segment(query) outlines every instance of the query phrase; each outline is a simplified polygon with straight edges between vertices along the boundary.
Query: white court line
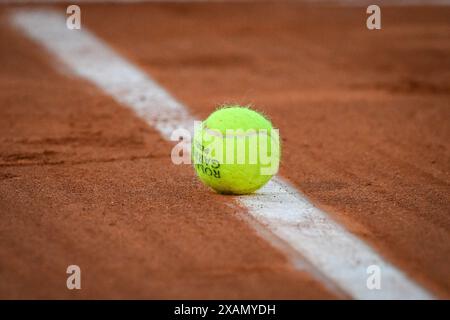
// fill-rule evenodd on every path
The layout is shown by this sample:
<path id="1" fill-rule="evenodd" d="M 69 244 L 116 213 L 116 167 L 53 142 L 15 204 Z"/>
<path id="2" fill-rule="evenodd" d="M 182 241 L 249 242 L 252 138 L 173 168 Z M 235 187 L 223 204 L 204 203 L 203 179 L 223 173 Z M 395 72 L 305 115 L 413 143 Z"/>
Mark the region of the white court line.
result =
<path id="1" fill-rule="evenodd" d="M 293 187 L 281 178 L 277 176 L 255 195 L 235 197 L 247 209 L 251 216 L 306 259 L 321 274 L 351 297 L 358 299 L 430 299 L 434 297 L 410 279 L 398 269 L 386 261 L 370 247 L 332 220 L 327 214 L 315 207 Z M 175 99 L 146 74 L 118 54 L 106 44 L 84 28 L 77 31 L 71 31 L 66 28 L 64 14 L 51 10 L 20 10 L 12 11 L 11 22 L 32 39 L 43 46 L 78 76 L 87 80 L 110 95 L 119 103 L 132 109 L 152 126 L 157 129 L 164 138 L 169 139 L 173 129 L 180 127 L 191 128 L 194 119 L 183 105 Z M 366 286 L 367 275 L 366 268 L 371 265 L 377 265 L 381 268 L 382 278 L 382 290 L 369 290 Z"/>

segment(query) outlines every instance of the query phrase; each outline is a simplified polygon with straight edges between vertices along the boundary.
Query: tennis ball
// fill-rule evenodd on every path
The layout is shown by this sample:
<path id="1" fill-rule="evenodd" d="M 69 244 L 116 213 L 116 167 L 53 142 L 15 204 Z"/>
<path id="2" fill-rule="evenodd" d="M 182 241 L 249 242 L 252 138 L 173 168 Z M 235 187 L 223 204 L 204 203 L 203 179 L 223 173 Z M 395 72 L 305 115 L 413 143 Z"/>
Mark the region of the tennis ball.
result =
<path id="1" fill-rule="evenodd" d="M 201 181 L 219 193 L 226 194 L 246 194 L 254 192 L 268 182 L 278 170 L 280 157 L 280 147 L 278 130 L 274 129 L 270 121 L 259 113 L 247 107 L 242 107 L 238 105 L 228 105 L 222 107 L 214 112 L 204 121 L 200 125 L 196 126 L 192 143 L 192 156 L 195 170 Z"/>

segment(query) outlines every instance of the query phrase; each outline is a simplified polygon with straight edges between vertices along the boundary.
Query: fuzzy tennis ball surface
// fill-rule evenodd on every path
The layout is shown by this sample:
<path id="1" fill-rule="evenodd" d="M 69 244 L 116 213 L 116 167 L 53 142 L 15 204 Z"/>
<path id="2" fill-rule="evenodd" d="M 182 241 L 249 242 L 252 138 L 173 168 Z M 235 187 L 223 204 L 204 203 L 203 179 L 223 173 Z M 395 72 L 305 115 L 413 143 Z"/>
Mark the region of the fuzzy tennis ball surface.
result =
<path id="1" fill-rule="evenodd" d="M 278 170 L 280 157 L 280 147 L 278 133 L 272 126 L 271 122 L 261 114 L 249 108 L 236 105 L 230 105 L 222 107 L 214 112 L 195 129 L 194 137 L 192 143 L 192 155 L 194 162 L 194 167 L 201 181 L 219 193 L 228 194 L 247 194 L 256 191 L 269 181 Z"/>

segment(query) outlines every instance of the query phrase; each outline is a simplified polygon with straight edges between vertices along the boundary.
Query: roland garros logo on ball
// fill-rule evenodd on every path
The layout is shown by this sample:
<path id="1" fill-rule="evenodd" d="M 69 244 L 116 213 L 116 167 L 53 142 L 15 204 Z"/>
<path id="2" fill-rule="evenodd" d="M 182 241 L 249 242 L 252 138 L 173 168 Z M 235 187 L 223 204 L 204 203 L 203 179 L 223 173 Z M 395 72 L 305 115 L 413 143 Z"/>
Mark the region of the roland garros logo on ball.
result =
<path id="1" fill-rule="evenodd" d="M 280 157 L 280 150 L 279 131 L 273 127 L 270 121 L 264 116 L 248 107 L 232 105 L 223 106 L 213 113 L 204 121 L 195 123 L 193 140 L 183 137 L 183 144 L 187 145 L 192 141 L 190 148 L 192 161 L 196 172 L 201 181 L 219 193 L 228 194 L 246 194 L 254 192 L 264 185 L 278 172 Z M 174 159 L 180 156 L 179 152 L 172 152 L 172 161 L 177 164 L 187 162 Z M 184 152 L 188 151 L 184 147 Z"/>

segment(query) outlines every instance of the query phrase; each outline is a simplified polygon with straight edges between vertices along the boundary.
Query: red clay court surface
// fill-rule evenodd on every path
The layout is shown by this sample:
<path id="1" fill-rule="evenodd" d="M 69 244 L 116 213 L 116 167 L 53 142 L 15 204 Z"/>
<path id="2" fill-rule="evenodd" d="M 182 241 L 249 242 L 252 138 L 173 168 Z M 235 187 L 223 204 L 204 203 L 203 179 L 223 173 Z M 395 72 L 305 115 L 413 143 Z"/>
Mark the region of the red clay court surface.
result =
<path id="1" fill-rule="evenodd" d="M 270 117 L 283 138 L 283 153 L 280 174 L 341 225 L 374 248 L 382 256 L 438 298 L 450 298 L 450 6 L 382 7 L 382 31 L 369 31 L 365 26 L 365 8 L 295 3 L 150 3 L 142 4 L 81 4 L 83 25 L 127 59 L 147 73 L 185 105 L 197 117 L 203 119 L 223 102 L 250 103 Z M 216 194 L 200 183 L 191 167 L 173 165 L 170 158 L 171 145 L 137 116 L 91 84 L 66 72 L 45 50 L 11 25 L 9 18 L 12 9 L 37 7 L 2 5 L 0 13 L 0 298 L 208 298 L 265 299 L 342 298 L 308 272 L 295 269 L 281 251 L 262 238 L 240 217 L 246 211 L 230 197 Z M 65 269 L 75 263 L 83 269 L 83 288 L 79 291 L 67 291 Z M 64 14 L 65 6 L 55 6 Z"/>

